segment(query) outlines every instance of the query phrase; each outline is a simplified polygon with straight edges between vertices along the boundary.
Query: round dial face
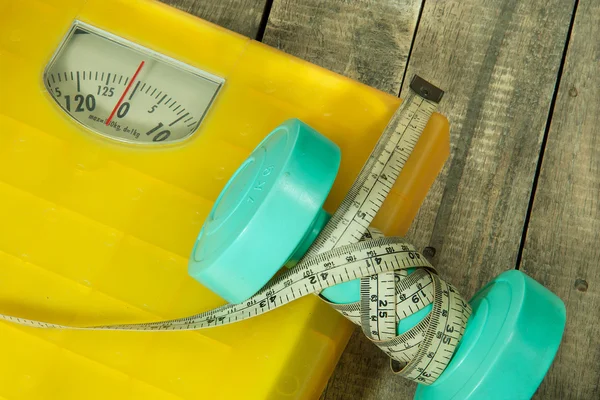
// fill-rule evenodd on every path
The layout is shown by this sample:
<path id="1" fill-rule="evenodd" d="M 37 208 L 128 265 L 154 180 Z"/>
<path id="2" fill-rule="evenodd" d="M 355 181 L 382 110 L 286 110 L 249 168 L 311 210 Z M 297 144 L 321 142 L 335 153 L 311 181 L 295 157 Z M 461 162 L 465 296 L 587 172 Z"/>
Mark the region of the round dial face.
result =
<path id="1" fill-rule="evenodd" d="M 115 140 L 141 144 L 158 144 L 182 140 L 194 134 L 225 80 L 147 49 L 81 22 L 76 22 L 68 34 L 45 70 L 44 84 L 53 98 L 68 115 L 90 130 Z"/>

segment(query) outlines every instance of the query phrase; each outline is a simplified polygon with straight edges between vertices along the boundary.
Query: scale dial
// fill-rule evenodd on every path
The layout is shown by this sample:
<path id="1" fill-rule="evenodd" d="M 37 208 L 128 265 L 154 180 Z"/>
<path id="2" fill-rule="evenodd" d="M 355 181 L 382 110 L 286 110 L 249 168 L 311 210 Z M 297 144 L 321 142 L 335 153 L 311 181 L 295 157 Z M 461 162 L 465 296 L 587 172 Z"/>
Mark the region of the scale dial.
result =
<path id="1" fill-rule="evenodd" d="M 180 141 L 192 135 L 198 128 L 225 80 L 81 22 L 76 21 L 45 70 L 44 81 L 47 90 L 65 113 L 88 129 L 109 138 L 120 141 L 139 144 L 156 144 Z"/>

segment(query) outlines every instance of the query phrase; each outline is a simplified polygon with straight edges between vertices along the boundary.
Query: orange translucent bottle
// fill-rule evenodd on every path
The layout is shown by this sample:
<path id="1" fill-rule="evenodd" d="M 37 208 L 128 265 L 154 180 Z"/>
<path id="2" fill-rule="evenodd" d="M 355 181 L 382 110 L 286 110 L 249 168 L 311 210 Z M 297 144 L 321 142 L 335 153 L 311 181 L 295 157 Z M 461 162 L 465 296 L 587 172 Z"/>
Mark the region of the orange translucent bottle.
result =
<path id="1" fill-rule="evenodd" d="M 406 234 L 426 195 L 449 155 L 449 125 L 447 119 L 439 113 L 434 113 L 431 117 L 417 144 L 400 175 L 374 220 L 372 225 L 380 230 L 387 236 L 402 236 Z"/>

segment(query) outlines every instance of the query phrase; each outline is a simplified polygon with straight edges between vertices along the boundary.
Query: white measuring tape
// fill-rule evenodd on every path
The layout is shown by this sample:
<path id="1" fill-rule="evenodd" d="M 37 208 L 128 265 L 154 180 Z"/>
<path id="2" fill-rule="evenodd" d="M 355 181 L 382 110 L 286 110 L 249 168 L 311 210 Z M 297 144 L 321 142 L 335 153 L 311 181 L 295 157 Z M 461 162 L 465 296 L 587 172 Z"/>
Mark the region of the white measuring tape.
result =
<path id="1" fill-rule="evenodd" d="M 393 370 L 406 378 L 426 384 L 434 382 L 447 366 L 464 332 L 471 309 L 454 287 L 438 277 L 434 268 L 413 246 L 396 237 L 387 238 L 369 226 L 408 159 L 443 92 L 415 75 L 411 85 L 411 91 L 391 120 L 345 199 L 303 258 L 294 268 L 276 277 L 250 299 L 240 304 L 230 304 L 189 317 L 159 322 L 86 327 L 60 325 L 0 314 L 0 319 L 37 328 L 146 331 L 197 330 L 241 321 L 267 312 L 308 294 L 317 294 L 326 288 L 355 279 L 361 279 L 361 301 L 350 304 L 330 304 L 353 322 L 361 326 L 366 336 L 391 357 Z M 405 333 L 397 335 L 396 330 L 399 321 L 430 305 L 432 309 L 424 319 Z M 415 269 L 410 275 L 408 269 Z"/>

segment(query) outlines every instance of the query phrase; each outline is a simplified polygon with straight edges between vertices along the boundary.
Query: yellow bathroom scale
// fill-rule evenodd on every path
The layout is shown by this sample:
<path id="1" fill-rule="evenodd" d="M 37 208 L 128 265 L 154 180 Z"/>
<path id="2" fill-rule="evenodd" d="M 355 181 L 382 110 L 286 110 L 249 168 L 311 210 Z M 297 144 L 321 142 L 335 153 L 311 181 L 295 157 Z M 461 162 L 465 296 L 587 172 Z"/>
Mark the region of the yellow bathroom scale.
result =
<path id="1" fill-rule="evenodd" d="M 205 218 L 222 187 L 250 152 L 272 129 L 289 118 L 298 118 L 337 143 L 343 152 L 341 170 L 325 206 L 331 212 L 339 204 L 401 100 L 164 5 L 146 0 L 62 0 L 28 1 L 0 0 L 0 313 L 64 324 L 91 325 L 153 321 L 187 316 L 219 306 L 225 302 L 186 274 L 188 257 Z M 0 322 L 0 399 L 290 399 L 319 397 L 353 329 L 352 323 L 311 295 L 265 315 L 225 327 L 189 332 L 125 332 L 42 330 Z M 434 113 L 374 224 L 388 234 L 404 234 L 448 154 L 448 121 Z"/>

